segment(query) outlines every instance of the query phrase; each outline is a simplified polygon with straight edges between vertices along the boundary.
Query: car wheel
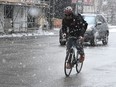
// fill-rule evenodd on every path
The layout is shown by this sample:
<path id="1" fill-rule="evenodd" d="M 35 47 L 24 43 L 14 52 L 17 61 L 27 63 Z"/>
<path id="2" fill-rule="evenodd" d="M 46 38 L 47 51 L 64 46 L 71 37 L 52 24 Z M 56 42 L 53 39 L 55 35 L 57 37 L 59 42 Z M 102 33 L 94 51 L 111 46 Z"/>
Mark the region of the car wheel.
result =
<path id="1" fill-rule="evenodd" d="M 91 46 L 96 46 L 97 45 L 97 41 L 96 38 L 93 38 L 90 42 Z"/>
<path id="2" fill-rule="evenodd" d="M 96 46 L 97 44 L 97 40 L 96 35 L 95 33 L 93 37 L 90 41 L 90 45 L 92 46 Z"/>
<path id="3" fill-rule="evenodd" d="M 107 45 L 108 43 L 108 34 L 106 34 L 102 41 L 103 45 Z"/>

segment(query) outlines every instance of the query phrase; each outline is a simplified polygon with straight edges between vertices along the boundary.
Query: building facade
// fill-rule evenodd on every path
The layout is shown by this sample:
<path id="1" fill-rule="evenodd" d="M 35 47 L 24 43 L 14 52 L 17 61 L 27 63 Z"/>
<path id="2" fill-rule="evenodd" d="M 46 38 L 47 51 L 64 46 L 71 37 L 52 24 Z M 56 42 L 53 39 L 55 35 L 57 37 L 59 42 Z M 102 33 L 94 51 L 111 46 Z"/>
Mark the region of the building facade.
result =
<path id="1" fill-rule="evenodd" d="M 1 14 L 0 19 L 0 32 L 3 33 L 21 32 L 26 32 L 33 31 L 37 29 L 38 29 L 39 26 L 43 24 L 40 23 L 40 20 L 45 18 L 45 14 L 43 10 L 45 10 L 48 6 L 47 4 L 42 2 L 39 0 L 0 0 L 0 16 Z"/>

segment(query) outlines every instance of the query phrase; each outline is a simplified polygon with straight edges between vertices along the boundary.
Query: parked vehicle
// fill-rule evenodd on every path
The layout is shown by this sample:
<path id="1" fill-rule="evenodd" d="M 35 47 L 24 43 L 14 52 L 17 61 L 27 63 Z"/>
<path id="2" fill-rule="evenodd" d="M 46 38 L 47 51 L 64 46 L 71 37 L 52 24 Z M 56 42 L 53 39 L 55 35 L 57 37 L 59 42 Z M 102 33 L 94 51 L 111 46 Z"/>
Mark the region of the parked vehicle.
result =
<path id="1" fill-rule="evenodd" d="M 97 45 L 98 40 L 99 41 L 102 41 L 103 45 L 107 45 L 108 43 L 109 30 L 108 25 L 103 15 L 99 14 L 83 14 L 81 15 L 85 18 L 84 19 L 88 24 L 88 26 L 84 36 L 84 42 L 90 42 L 91 46 L 93 46 Z"/>
<path id="2" fill-rule="evenodd" d="M 109 30 L 107 22 L 104 17 L 103 15 L 99 14 L 82 14 L 82 15 L 87 23 L 88 23 L 88 26 L 84 36 L 84 42 L 90 42 L 90 45 L 93 46 L 97 45 L 98 40 L 99 41 L 102 41 L 103 45 L 107 45 L 108 43 Z M 60 28 L 59 35 L 59 39 L 60 45 L 65 45 L 66 43 L 66 37 L 63 37 L 62 31 Z"/>

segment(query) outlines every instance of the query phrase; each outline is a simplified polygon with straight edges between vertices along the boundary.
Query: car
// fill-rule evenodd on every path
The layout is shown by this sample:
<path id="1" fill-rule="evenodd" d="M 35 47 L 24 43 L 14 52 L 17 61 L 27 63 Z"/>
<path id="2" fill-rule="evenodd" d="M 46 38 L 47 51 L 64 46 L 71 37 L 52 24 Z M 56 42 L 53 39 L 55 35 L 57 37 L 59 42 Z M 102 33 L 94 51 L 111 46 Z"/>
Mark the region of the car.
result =
<path id="1" fill-rule="evenodd" d="M 102 41 L 103 45 L 107 45 L 108 44 L 109 30 L 108 24 L 104 16 L 100 14 L 81 14 L 86 22 L 88 23 L 88 26 L 86 31 L 84 35 L 84 42 L 90 42 L 91 47 L 92 46 L 96 46 L 98 41 Z M 60 28 L 59 35 L 59 39 L 60 45 L 65 45 L 66 43 L 66 37 L 63 37 L 63 34 L 61 29 Z"/>
<path id="2" fill-rule="evenodd" d="M 88 24 L 88 25 L 87 29 L 84 35 L 84 42 L 90 42 L 91 47 L 92 46 L 96 46 L 98 41 L 102 41 L 103 45 L 107 45 L 108 44 L 108 40 L 109 32 L 108 24 L 104 16 L 100 14 L 82 14 L 82 15 L 84 19 Z"/>

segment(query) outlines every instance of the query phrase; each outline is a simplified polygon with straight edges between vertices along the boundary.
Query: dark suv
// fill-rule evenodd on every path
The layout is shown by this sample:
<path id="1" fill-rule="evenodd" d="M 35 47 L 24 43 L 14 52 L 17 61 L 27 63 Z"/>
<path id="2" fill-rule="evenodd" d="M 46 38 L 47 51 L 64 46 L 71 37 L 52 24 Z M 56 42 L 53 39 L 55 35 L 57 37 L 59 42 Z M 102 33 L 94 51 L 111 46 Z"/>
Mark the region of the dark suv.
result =
<path id="1" fill-rule="evenodd" d="M 87 42 L 91 42 L 89 43 L 93 46 L 97 45 L 98 40 L 99 41 L 102 41 L 103 45 L 106 45 L 108 42 L 109 30 L 108 25 L 104 17 L 105 16 L 103 16 L 100 14 L 83 14 L 81 15 L 85 18 L 84 19 L 88 24 L 88 26 L 84 36 L 84 41 Z"/>
<path id="2" fill-rule="evenodd" d="M 84 42 L 90 42 L 91 46 L 93 46 L 97 45 L 98 40 L 99 41 L 102 41 L 103 45 L 107 45 L 108 41 L 109 31 L 108 25 L 104 17 L 100 14 L 83 14 L 81 15 L 85 18 L 84 19 L 88 24 L 88 26 L 84 36 Z M 59 41 L 61 45 L 65 45 L 66 43 L 66 38 L 62 36 L 62 32 L 60 28 L 59 35 Z"/>

